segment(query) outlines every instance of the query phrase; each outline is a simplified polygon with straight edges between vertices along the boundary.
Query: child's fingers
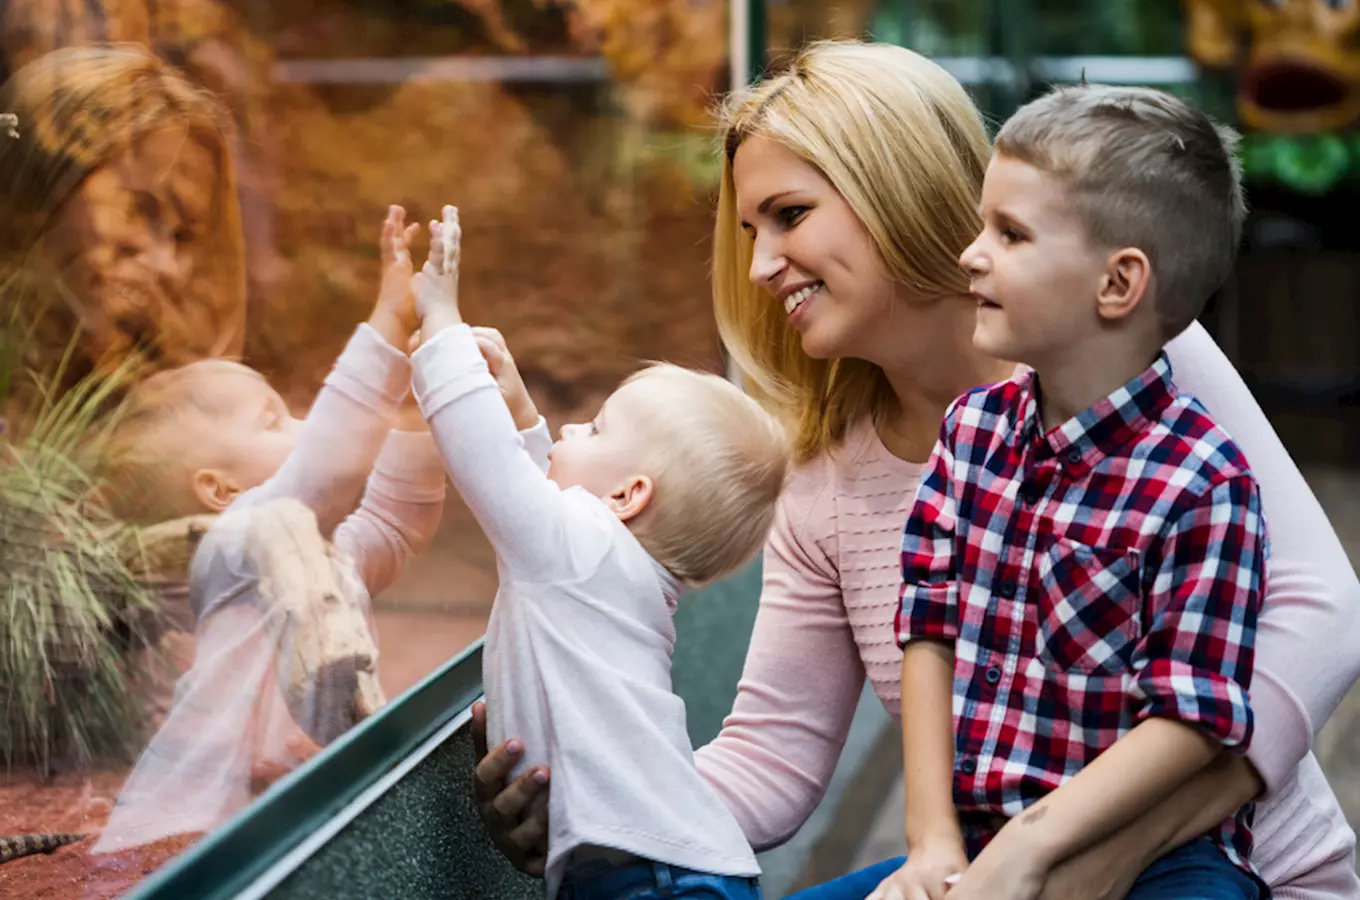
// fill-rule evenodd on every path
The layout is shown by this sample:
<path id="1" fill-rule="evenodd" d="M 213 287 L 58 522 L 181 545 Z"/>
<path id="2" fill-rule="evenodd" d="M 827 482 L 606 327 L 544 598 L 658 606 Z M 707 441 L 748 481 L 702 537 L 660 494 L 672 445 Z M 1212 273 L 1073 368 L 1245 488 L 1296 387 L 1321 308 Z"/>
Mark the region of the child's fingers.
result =
<path id="1" fill-rule="evenodd" d="M 420 226 L 418 222 L 415 222 L 406 227 L 402 237 L 403 243 L 408 244 L 412 241 L 419 230 Z"/>
<path id="2" fill-rule="evenodd" d="M 509 356 L 508 346 L 503 336 L 498 329 L 486 326 L 472 326 L 472 331 L 479 339 L 484 338 L 490 341 L 498 347 L 505 355 Z"/>
<path id="3" fill-rule="evenodd" d="M 476 340 L 479 350 L 484 358 L 493 377 L 498 377 L 506 361 L 506 356 L 501 347 L 489 339 L 481 335 L 476 335 Z"/>

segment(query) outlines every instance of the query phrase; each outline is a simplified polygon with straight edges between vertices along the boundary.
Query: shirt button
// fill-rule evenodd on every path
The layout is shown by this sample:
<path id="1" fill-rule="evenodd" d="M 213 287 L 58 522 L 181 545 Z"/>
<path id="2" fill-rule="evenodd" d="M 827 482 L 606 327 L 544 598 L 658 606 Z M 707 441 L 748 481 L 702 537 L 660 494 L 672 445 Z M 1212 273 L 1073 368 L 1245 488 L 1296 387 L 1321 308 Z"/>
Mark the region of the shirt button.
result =
<path id="1" fill-rule="evenodd" d="M 977 762 L 975 758 L 971 757 L 965 757 L 959 764 L 960 771 L 967 775 L 971 775 L 975 773 L 977 769 Z"/>
<path id="2" fill-rule="evenodd" d="M 985 679 L 988 684 L 995 685 L 1001 680 L 1002 673 L 1000 668 L 996 666 L 991 666 L 985 670 Z"/>
<path id="3" fill-rule="evenodd" d="M 1001 596 L 1009 599 L 1014 597 L 1016 592 L 1017 586 L 1015 581 L 1011 579 L 1003 579 L 998 586 L 998 592 Z"/>
<path id="4" fill-rule="evenodd" d="M 1077 448 L 1073 448 L 1068 451 L 1067 458 L 1068 462 L 1072 464 L 1077 464 L 1082 461 L 1083 455 L 1081 451 Z"/>

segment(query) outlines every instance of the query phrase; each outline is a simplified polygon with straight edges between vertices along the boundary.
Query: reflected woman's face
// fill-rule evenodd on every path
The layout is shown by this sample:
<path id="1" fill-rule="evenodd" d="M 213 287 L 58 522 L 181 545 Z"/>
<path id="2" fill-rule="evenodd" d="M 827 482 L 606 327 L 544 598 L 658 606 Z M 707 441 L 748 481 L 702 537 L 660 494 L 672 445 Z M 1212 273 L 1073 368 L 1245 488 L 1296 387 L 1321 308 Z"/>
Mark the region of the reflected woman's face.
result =
<path id="1" fill-rule="evenodd" d="M 212 152 L 181 129 L 168 129 L 146 137 L 89 175 L 62 207 L 42 243 L 44 262 L 59 274 L 67 290 L 66 301 L 73 304 L 87 334 L 83 353 L 92 363 L 107 354 L 119 360 L 140 343 L 159 367 L 172 367 L 211 355 L 241 353 L 244 327 L 243 299 L 230 279 L 213 278 L 212 254 L 231 250 L 214 244 L 211 230 L 218 173 Z"/>

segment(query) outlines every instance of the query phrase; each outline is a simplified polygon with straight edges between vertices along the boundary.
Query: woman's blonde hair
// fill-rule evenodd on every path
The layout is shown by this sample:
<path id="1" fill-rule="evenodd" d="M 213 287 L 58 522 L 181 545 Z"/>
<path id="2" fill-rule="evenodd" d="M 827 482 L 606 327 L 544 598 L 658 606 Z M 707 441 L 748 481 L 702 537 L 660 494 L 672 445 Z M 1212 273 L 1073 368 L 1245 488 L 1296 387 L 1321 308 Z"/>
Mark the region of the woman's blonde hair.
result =
<path id="1" fill-rule="evenodd" d="M 878 416 L 891 407 L 893 394 L 880 367 L 859 359 L 817 360 L 806 356 L 778 301 L 748 281 L 754 242 L 743 230 L 737 208 L 732 163 L 742 141 L 757 136 L 774 141 L 817 168 L 848 203 L 870 235 L 889 276 L 922 302 L 967 293 L 969 285 L 956 260 L 980 229 L 977 205 L 991 148 L 983 118 L 961 84 L 938 65 L 903 47 L 854 41 L 826 41 L 811 44 L 799 53 L 788 69 L 728 98 L 719 114 L 724 156 L 714 240 L 713 289 L 718 329 L 727 348 L 749 379 L 753 395 L 789 422 L 798 459 L 806 459 L 837 446 L 852 423 L 867 415 Z"/>
<path id="2" fill-rule="evenodd" d="M 78 327 L 81 298 L 64 296 L 60 285 L 40 283 L 34 255 L 66 202 L 90 174 L 148 136 L 169 127 L 180 127 L 212 154 L 216 169 L 212 215 L 204 241 L 211 249 L 208 279 L 226 287 L 244 310 L 246 287 L 244 240 L 234 169 L 229 148 L 234 133 L 228 113 L 208 92 L 193 85 L 165 61 L 135 44 L 77 46 L 53 51 L 20 68 L 0 89 L 0 111 L 17 116 L 18 138 L 0 135 L 0 305 L 7 327 L 17 308 L 28 325 L 38 328 L 24 348 L 29 363 L 50 364 L 54 341 L 64 345 Z M 85 373 L 72 369 L 65 372 L 67 382 Z"/>

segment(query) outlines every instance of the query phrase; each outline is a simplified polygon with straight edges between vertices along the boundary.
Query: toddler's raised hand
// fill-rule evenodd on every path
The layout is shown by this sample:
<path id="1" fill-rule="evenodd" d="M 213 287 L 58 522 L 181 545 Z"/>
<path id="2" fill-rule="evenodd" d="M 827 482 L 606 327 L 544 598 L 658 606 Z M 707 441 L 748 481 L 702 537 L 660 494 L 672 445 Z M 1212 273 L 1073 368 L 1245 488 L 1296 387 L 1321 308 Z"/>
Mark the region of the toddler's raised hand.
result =
<path id="1" fill-rule="evenodd" d="M 458 274 L 461 250 L 461 232 L 456 207 L 445 205 L 443 209 L 443 220 L 430 222 L 431 239 L 429 255 L 421 271 L 414 281 L 417 314 L 422 322 L 422 339 L 427 340 L 444 327 L 462 323 L 458 300 Z"/>
<path id="2" fill-rule="evenodd" d="M 402 206 L 392 205 L 384 222 L 379 243 L 382 272 L 377 301 L 370 321 L 396 348 L 406 351 L 412 334 L 418 326 L 412 283 L 413 265 L 408 245 L 419 228 L 418 223 L 405 224 L 405 210 Z"/>

